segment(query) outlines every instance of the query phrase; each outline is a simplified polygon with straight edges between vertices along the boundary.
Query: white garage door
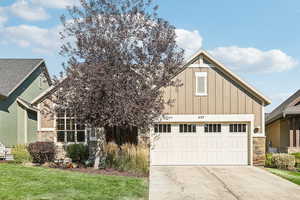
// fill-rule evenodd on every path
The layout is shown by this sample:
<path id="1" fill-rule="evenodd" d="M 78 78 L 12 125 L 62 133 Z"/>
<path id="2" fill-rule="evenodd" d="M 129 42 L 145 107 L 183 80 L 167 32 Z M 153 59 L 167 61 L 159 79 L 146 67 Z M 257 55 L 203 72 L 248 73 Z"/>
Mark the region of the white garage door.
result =
<path id="1" fill-rule="evenodd" d="M 228 123 L 224 124 L 156 124 L 152 140 L 153 140 L 151 148 L 151 164 L 154 165 L 248 165 L 248 125 L 244 124 L 233 124 Z"/>

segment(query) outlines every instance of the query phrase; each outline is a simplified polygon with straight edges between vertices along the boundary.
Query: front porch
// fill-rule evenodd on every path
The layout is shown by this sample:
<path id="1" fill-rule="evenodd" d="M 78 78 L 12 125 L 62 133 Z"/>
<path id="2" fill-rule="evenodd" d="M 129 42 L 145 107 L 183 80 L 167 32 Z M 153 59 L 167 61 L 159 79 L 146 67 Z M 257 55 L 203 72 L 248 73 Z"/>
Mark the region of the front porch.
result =
<path id="1" fill-rule="evenodd" d="M 289 135 L 289 145 L 286 150 L 287 153 L 293 153 L 300 152 L 300 115 L 292 115 L 288 117 Z"/>

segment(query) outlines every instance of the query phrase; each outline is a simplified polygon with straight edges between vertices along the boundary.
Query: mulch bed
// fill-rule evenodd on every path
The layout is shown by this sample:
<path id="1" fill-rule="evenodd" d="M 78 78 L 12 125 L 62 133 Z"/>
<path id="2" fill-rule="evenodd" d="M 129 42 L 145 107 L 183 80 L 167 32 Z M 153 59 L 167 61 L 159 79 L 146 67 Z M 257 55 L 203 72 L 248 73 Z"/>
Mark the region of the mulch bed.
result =
<path id="1" fill-rule="evenodd" d="M 123 172 L 113 169 L 103 169 L 85 168 L 68 168 L 66 169 L 62 169 L 64 170 L 76 172 L 78 172 L 90 174 L 94 174 L 111 175 L 118 176 L 135 177 L 144 178 L 148 177 L 148 176 L 140 174 L 128 172 Z"/>
<path id="2" fill-rule="evenodd" d="M 0 160 L 0 164 L 3 163 L 8 163 L 9 161 L 4 160 Z"/>

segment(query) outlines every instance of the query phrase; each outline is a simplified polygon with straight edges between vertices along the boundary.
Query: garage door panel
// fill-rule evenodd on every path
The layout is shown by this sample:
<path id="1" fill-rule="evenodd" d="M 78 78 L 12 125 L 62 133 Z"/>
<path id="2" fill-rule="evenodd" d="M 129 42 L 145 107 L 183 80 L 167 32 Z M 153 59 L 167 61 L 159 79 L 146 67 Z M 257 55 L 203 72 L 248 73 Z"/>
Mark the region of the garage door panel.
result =
<path id="1" fill-rule="evenodd" d="M 172 133 L 161 133 L 153 143 L 154 144 L 151 149 L 151 165 L 192 165 L 196 164 L 203 165 L 248 165 L 248 132 L 240 133 L 230 133 L 228 124 L 224 124 L 222 127 L 222 132 L 214 133 L 205 133 L 203 125 L 197 125 L 196 133 L 179 133 L 179 127 L 174 127 L 179 125 L 172 125 Z"/>

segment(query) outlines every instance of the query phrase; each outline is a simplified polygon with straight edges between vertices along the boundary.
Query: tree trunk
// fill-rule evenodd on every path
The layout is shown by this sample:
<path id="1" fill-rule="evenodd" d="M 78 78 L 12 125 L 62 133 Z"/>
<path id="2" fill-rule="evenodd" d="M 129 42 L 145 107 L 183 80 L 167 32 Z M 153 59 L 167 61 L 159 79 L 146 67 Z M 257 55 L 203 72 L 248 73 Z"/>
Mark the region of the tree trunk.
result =
<path id="1" fill-rule="evenodd" d="M 95 156 L 94 168 L 97 169 L 98 169 L 102 158 L 103 160 L 105 156 L 104 148 L 105 144 L 105 129 L 103 128 L 99 128 L 97 129 L 96 130 L 96 134 L 95 132 L 97 139 L 97 145 L 96 149 Z"/>

